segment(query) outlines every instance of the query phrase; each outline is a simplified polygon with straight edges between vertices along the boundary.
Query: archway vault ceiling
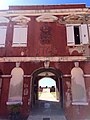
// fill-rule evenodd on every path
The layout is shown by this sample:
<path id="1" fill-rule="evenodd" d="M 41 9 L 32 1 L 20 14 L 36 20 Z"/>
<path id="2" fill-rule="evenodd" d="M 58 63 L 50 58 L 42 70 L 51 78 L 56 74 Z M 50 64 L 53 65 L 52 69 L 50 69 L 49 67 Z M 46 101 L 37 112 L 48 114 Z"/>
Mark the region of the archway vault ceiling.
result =
<path id="1" fill-rule="evenodd" d="M 54 76 L 56 75 L 51 72 L 43 72 L 37 75 L 39 76 L 43 76 L 48 77 L 46 76 L 50 77 L 48 76 Z"/>

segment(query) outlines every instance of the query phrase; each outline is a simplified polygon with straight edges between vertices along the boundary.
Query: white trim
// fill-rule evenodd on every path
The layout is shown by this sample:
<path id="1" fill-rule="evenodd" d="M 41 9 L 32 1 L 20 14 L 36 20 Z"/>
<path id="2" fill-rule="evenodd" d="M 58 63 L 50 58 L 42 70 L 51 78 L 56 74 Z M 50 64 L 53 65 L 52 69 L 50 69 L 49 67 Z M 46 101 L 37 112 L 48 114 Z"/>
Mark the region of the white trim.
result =
<path id="1" fill-rule="evenodd" d="M 11 75 L 1 75 L 2 78 L 11 78 L 13 76 Z M 61 76 L 67 78 L 70 77 L 72 76 L 70 74 L 65 74 Z M 22 77 L 27 78 L 25 77 L 29 78 L 33 76 L 32 75 L 25 75 Z M 84 74 L 84 77 L 90 77 L 90 74 Z"/>
<path id="2" fill-rule="evenodd" d="M 84 74 L 84 77 L 90 77 L 90 74 Z"/>
<path id="3" fill-rule="evenodd" d="M 53 15 L 64 15 L 77 14 L 89 14 L 90 10 L 89 8 L 77 8 L 73 9 L 53 9 L 47 10 L 49 9 L 41 10 L 10 10 L 2 11 L 0 12 L 0 16 L 7 16 L 5 17 L 14 16 L 12 17 L 20 15 L 25 16 L 23 15 L 28 16 L 33 16 L 42 15 L 44 13 L 49 13 Z"/>
<path id="4" fill-rule="evenodd" d="M 81 102 L 75 101 L 77 102 L 72 102 L 72 105 L 88 105 L 88 102 Z"/>
<path id="5" fill-rule="evenodd" d="M 9 19 L 5 17 L 1 16 L 0 19 L 0 23 L 9 23 Z"/>
<path id="6" fill-rule="evenodd" d="M 27 43 L 14 43 L 13 42 L 12 47 L 27 47 Z"/>
<path id="7" fill-rule="evenodd" d="M 38 62 L 43 61 L 43 62 L 47 60 L 51 62 L 63 62 L 74 61 L 72 62 L 77 61 L 86 61 L 87 59 L 87 57 L 85 56 L 56 56 L 58 57 L 54 56 L 56 57 L 0 57 L 0 62 L 19 62 L 17 61 L 22 62 Z"/>
<path id="8" fill-rule="evenodd" d="M 59 19 L 58 18 L 58 17 L 48 14 L 44 14 L 36 18 L 36 21 L 39 22 L 54 22 Z"/>
<path id="9" fill-rule="evenodd" d="M 66 78 L 68 77 L 71 77 L 71 74 L 65 74 L 61 76 Z"/>
<path id="10" fill-rule="evenodd" d="M 15 105 L 19 104 L 22 105 L 24 103 L 21 101 L 9 101 L 5 103 L 8 105 Z"/>

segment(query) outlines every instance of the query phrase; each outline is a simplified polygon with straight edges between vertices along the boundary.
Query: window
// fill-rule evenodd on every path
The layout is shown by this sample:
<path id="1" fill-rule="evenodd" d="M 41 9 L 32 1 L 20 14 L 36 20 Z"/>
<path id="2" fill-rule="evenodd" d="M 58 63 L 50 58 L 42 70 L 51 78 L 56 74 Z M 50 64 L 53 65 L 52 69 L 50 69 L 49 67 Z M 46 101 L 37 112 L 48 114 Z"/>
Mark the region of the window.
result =
<path id="1" fill-rule="evenodd" d="M 18 46 L 25 47 L 27 46 L 27 30 L 28 26 L 26 25 L 14 25 L 14 29 L 13 38 L 13 42 L 12 46 L 15 47 L 20 47 Z"/>
<path id="2" fill-rule="evenodd" d="M 78 25 L 80 24 L 77 25 L 75 24 L 70 25 L 72 24 L 68 24 L 67 26 L 66 24 L 67 36 L 67 44 L 70 45 L 77 45 L 84 44 L 88 44 L 88 34 L 87 25 L 85 24 Z"/>
<path id="3" fill-rule="evenodd" d="M 88 24 L 88 25 L 89 37 L 90 39 L 90 24 Z"/>
<path id="4" fill-rule="evenodd" d="M 0 47 L 5 47 L 6 34 L 7 26 L 0 26 Z"/>
<path id="5" fill-rule="evenodd" d="M 74 26 L 74 32 L 75 44 L 80 44 L 80 37 L 79 30 L 79 26 Z"/>
<path id="6" fill-rule="evenodd" d="M 70 45 L 74 45 L 74 37 L 73 26 L 69 25 L 71 26 L 67 26 L 66 28 L 67 30 L 67 44 Z"/>

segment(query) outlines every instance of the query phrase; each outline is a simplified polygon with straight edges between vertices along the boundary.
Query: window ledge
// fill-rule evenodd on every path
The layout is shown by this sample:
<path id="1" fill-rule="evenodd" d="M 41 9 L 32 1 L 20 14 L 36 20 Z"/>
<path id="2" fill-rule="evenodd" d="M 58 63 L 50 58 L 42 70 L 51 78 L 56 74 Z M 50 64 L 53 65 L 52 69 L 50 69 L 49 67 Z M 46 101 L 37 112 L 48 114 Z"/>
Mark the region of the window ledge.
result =
<path id="1" fill-rule="evenodd" d="M 3 47 L 5 47 L 5 44 L 0 44 L 0 48 Z"/>
<path id="2" fill-rule="evenodd" d="M 12 47 L 27 47 L 27 44 L 26 43 L 23 43 L 19 44 L 13 44 Z"/>

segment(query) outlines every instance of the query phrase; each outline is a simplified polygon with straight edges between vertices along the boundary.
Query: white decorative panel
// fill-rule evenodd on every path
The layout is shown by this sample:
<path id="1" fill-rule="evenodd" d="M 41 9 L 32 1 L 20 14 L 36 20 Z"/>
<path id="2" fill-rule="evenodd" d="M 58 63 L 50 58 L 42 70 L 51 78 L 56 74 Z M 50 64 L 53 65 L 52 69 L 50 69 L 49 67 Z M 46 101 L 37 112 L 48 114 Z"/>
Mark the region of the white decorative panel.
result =
<path id="1" fill-rule="evenodd" d="M 84 74 L 82 69 L 78 66 L 78 62 L 75 62 L 75 66 L 71 71 L 71 77 L 72 75 L 71 80 L 71 84 L 72 98 L 72 104 L 75 105 L 88 105 L 87 100 L 86 91 L 84 78 Z"/>
<path id="2" fill-rule="evenodd" d="M 8 102 L 12 104 L 13 103 L 19 103 L 17 102 L 21 103 L 22 102 L 22 98 L 23 84 L 23 79 L 24 73 L 23 69 L 19 67 L 15 67 L 11 72 L 12 77 L 10 81 L 9 93 Z"/>

